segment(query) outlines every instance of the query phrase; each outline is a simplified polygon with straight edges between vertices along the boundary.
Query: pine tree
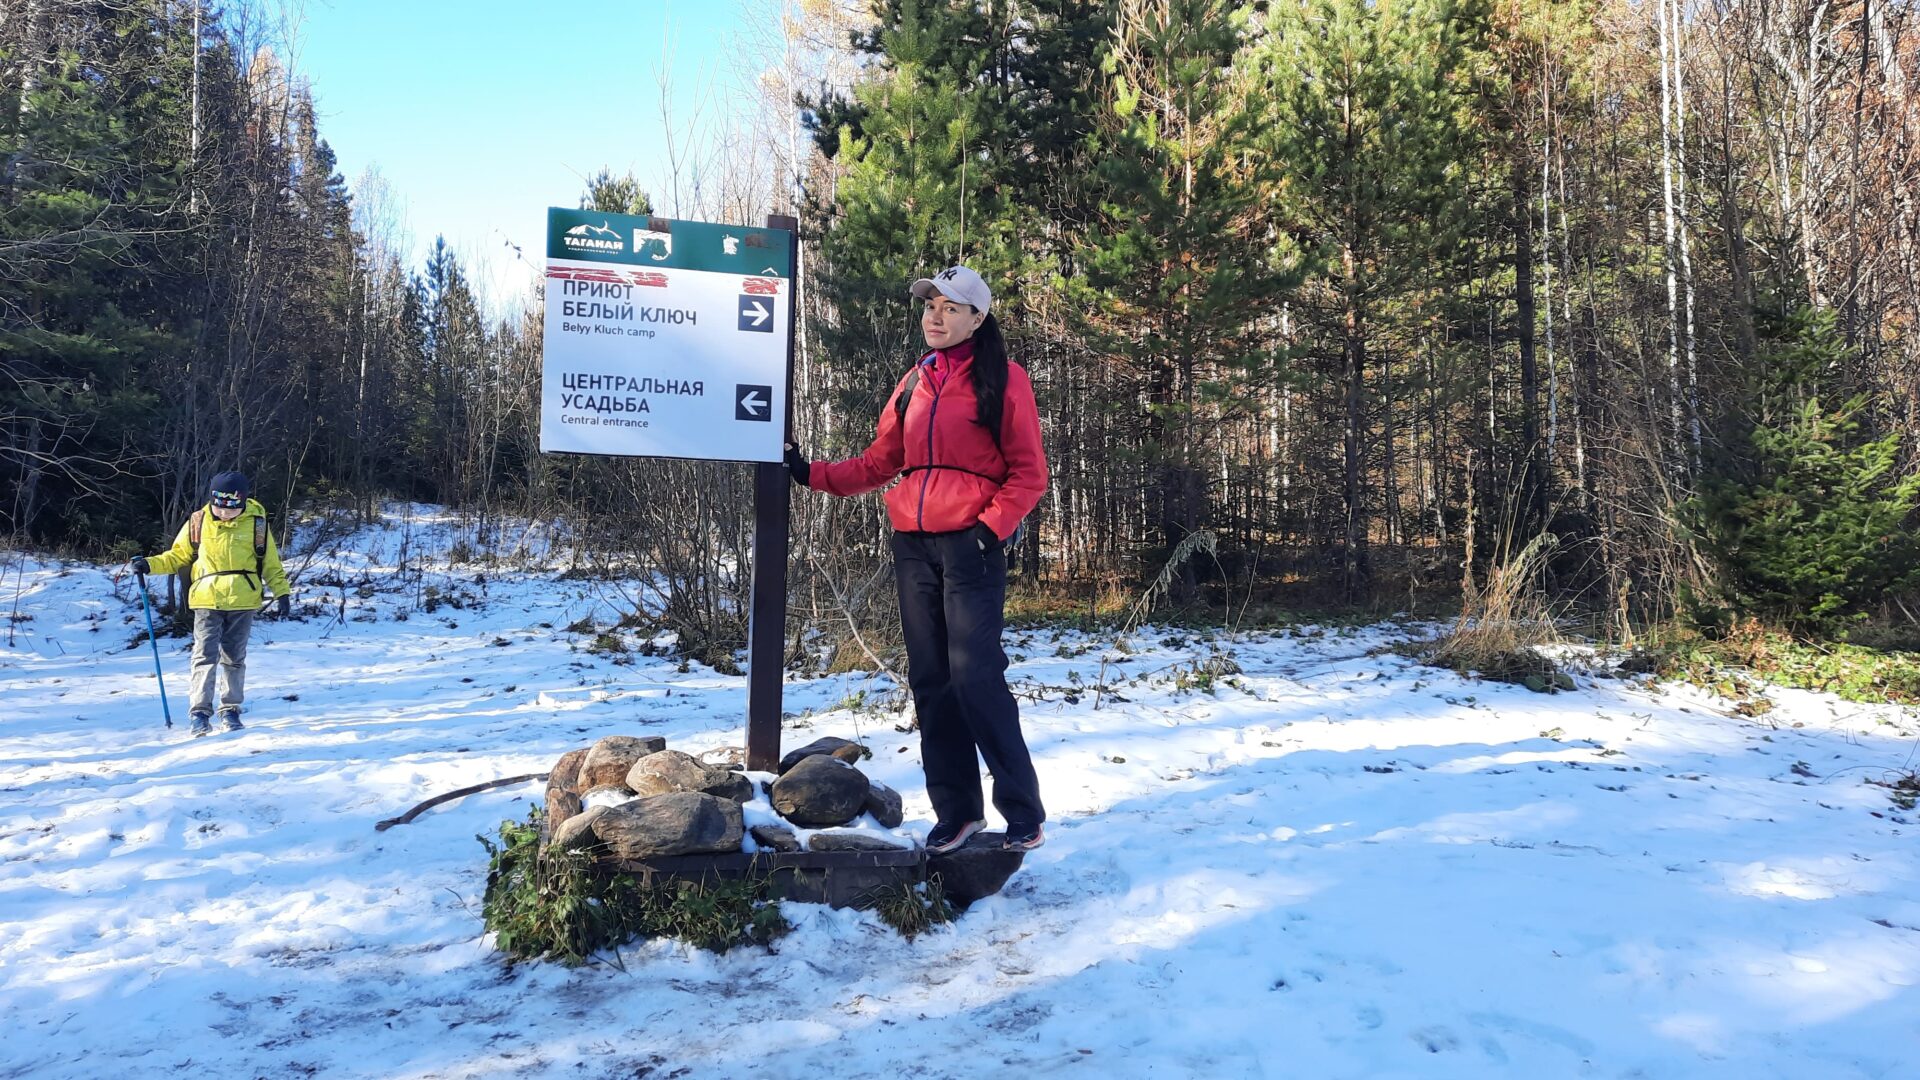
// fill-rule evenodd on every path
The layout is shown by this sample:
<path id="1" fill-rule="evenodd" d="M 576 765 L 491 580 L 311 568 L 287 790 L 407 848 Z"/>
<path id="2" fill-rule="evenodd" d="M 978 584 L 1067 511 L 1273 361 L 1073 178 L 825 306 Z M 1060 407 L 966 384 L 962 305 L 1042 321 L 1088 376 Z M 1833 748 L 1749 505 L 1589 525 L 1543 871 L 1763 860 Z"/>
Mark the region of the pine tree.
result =
<path id="1" fill-rule="evenodd" d="M 1837 331 L 1833 311 L 1803 308 L 1775 322 L 1748 377 L 1744 406 L 1722 422 L 1719 443 L 1708 457 L 1701 493 L 1686 508 L 1702 550 L 1713 560 L 1735 611 L 1801 630 L 1832 630 L 1890 592 L 1920 582 L 1920 539 L 1913 533 L 1920 501 L 1920 475 L 1901 475 L 1901 431 L 1873 436 L 1871 398 L 1862 392 L 1844 396 L 1844 380 L 1857 357 Z"/>
<path id="2" fill-rule="evenodd" d="M 167 77 L 170 44 L 180 39 L 136 12 L 101 11 L 96 19 L 75 12 L 42 10 L 22 41 L 0 40 L 15 78 L 0 83 L 0 376 L 0 485 L 10 496 L 4 512 L 15 534 L 48 540 L 135 529 L 153 513 L 150 502 L 109 497 L 113 486 L 143 462 L 155 424 L 160 386 L 149 372 L 182 349 L 177 306 L 166 290 L 167 278 L 144 270 L 161 257 L 179 259 L 182 245 L 172 230 L 184 165 L 172 136 L 180 110 L 152 89 Z"/>
<path id="3" fill-rule="evenodd" d="M 1019 128 L 1011 87 L 1012 30 L 1004 0 L 950 5 L 932 0 L 887 0 L 875 6 L 876 26 L 858 45 L 874 58 L 873 78 L 856 87 L 852 99 L 835 98 L 809 103 L 816 144 L 842 168 L 830 208 L 816 201 L 813 216 L 822 220 L 820 285 L 836 316 L 820 329 L 824 354 L 833 357 L 835 393 L 854 440 L 871 431 L 872 417 L 920 346 L 916 313 L 905 297 L 909 281 L 962 260 L 984 274 L 1001 304 L 1008 273 L 1018 261 L 1018 234 L 1005 174 Z"/>
<path id="4" fill-rule="evenodd" d="M 1143 413 L 1142 438 L 1121 460 L 1137 459 L 1147 472 L 1147 520 L 1162 561 L 1211 517 L 1206 463 L 1214 454 L 1218 415 L 1248 408 L 1251 390 L 1271 379 L 1278 350 L 1272 319 L 1290 279 L 1287 251 L 1260 219 L 1273 173 L 1257 142 L 1258 115 L 1248 104 L 1249 87 L 1234 67 L 1243 41 L 1237 5 L 1223 0 L 1126 0 L 1102 59 L 1111 84 L 1099 124 L 1100 158 L 1092 185 L 1097 204 L 1077 259 L 1087 273 L 1073 295 L 1091 343 L 1138 379 L 1133 392 Z M 1174 570 L 1176 599 L 1185 599 L 1195 583 L 1196 567 L 1185 560 Z"/>
<path id="5" fill-rule="evenodd" d="M 580 199 L 580 208 L 609 213 L 632 215 L 650 215 L 653 211 L 651 198 L 631 171 L 616 176 L 610 168 L 603 167 L 589 180 L 587 190 Z"/>
<path id="6" fill-rule="evenodd" d="M 1582 63 L 1581 46 L 1593 17 L 1590 0 L 1492 0 L 1474 13 L 1485 16 L 1469 59 L 1473 98 L 1461 148 L 1473 175 L 1473 217 L 1488 223 L 1494 252 L 1512 251 L 1510 261 L 1498 254 L 1472 270 L 1484 299 L 1472 321 L 1509 328 L 1486 363 L 1497 369 L 1496 379 L 1518 392 L 1499 394 L 1489 407 L 1500 419 L 1482 450 L 1488 466 L 1483 475 L 1502 479 L 1487 485 L 1486 498 L 1505 503 L 1498 529 L 1488 530 L 1496 551 L 1514 551 L 1550 524 L 1560 408 L 1557 358 L 1552 348 L 1555 245 L 1566 242 L 1547 213 L 1557 194 L 1551 189 L 1552 111 L 1564 109 L 1570 73 L 1565 65 Z M 1562 227 L 1568 211 L 1560 207 Z"/>
<path id="7" fill-rule="evenodd" d="M 473 494 L 473 478 L 465 456 L 471 432 L 468 398 L 480 390 L 475 381 L 482 375 L 486 347 L 486 328 L 465 271 L 443 237 L 436 237 L 419 290 L 426 381 L 430 396 L 427 409 L 416 415 L 412 459 L 438 463 L 438 500 L 456 503 Z"/>
<path id="8" fill-rule="evenodd" d="M 1266 147 L 1287 171 L 1277 208 L 1284 229 L 1300 237 L 1317 285 L 1302 309 L 1319 317 L 1329 342 L 1319 359 L 1339 399 L 1341 521 L 1337 528 L 1342 590 L 1350 600 L 1362 597 L 1372 574 L 1367 550 L 1376 499 L 1368 483 L 1374 431 L 1374 403 L 1368 380 L 1379 319 L 1417 284 L 1426 282 L 1467 224 L 1462 213 L 1466 191 L 1461 71 L 1476 12 L 1470 0 L 1290 0 L 1271 5 L 1257 62 L 1272 107 Z"/>

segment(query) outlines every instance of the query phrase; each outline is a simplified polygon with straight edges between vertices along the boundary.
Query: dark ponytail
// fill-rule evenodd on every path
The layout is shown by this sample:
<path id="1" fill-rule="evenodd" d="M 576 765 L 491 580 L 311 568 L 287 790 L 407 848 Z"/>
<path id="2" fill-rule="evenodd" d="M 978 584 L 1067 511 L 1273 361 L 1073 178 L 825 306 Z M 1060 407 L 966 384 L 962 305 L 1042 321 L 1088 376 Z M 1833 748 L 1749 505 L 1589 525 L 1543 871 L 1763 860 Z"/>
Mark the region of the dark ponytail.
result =
<path id="1" fill-rule="evenodd" d="M 995 317 L 990 312 L 972 337 L 974 345 L 971 371 L 978 412 L 975 421 L 990 432 L 997 447 L 999 442 L 1008 376 L 1008 356 L 1005 340 Z"/>

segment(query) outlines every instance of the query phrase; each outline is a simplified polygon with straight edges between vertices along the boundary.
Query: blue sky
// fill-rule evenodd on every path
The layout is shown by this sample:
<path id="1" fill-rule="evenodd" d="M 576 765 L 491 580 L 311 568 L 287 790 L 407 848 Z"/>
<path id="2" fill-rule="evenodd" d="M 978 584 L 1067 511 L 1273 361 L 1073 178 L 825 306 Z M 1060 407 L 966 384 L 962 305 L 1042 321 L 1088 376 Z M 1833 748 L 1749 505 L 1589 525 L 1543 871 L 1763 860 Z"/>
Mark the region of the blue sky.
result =
<path id="1" fill-rule="evenodd" d="M 741 0 L 559 0 L 545 4 L 488 0 L 314 0 L 306 6 L 292 62 L 311 81 L 322 129 L 351 185 L 372 165 L 384 175 L 404 213 L 417 264 L 437 232 L 446 236 L 499 305 L 530 282 L 541 259 L 545 207 L 576 204 L 587 177 L 603 166 L 632 171 L 656 193 L 665 151 L 657 71 L 670 64 L 677 110 L 685 110 L 701 86 L 732 77 L 728 49 Z M 517 263 L 505 245 L 508 238 L 521 245 L 529 264 Z"/>

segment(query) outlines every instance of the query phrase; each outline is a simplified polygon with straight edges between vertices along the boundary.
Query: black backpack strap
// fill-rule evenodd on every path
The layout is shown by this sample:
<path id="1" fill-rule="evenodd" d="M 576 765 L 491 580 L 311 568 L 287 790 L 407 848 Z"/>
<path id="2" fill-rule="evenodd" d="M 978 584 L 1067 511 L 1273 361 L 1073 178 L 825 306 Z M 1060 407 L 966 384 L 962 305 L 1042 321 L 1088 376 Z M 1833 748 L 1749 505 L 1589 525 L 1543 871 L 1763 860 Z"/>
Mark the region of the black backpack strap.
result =
<path id="1" fill-rule="evenodd" d="M 917 387 L 927 357 L 922 357 L 907 375 L 895 399 L 895 407 L 897 424 L 904 431 L 905 420 L 910 401 Z"/>
<path id="2" fill-rule="evenodd" d="M 264 586 L 264 563 L 267 549 L 268 533 L 268 526 L 264 514 L 255 518 L 254 533 L 254 550 L 256 557 L 256 577 Z"/>

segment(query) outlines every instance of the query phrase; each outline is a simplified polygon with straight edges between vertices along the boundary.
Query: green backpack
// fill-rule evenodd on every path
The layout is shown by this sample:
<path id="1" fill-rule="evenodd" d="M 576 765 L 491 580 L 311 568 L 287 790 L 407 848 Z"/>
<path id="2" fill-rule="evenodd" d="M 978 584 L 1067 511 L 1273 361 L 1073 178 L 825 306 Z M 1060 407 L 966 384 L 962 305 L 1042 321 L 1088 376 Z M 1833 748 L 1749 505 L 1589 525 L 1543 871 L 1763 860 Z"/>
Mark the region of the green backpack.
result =
<path id="1" fill-rule="evenodd" d="M 197 563 L 200 553 L 205 507 L 193 512 L 189 520 L 189 539 L 192 549 L 192 557 L 181 571 L 183 584 L 191 585 L 191 568 Z M 264 586 L 264 564 L 268 543 L 268 527 L 265 516 L 255 516 L 253 548 L 257 561 L 252 575 Z M 245 574 L 249 571 L 215 571 L 214 575 L 234 573 Z"/>

